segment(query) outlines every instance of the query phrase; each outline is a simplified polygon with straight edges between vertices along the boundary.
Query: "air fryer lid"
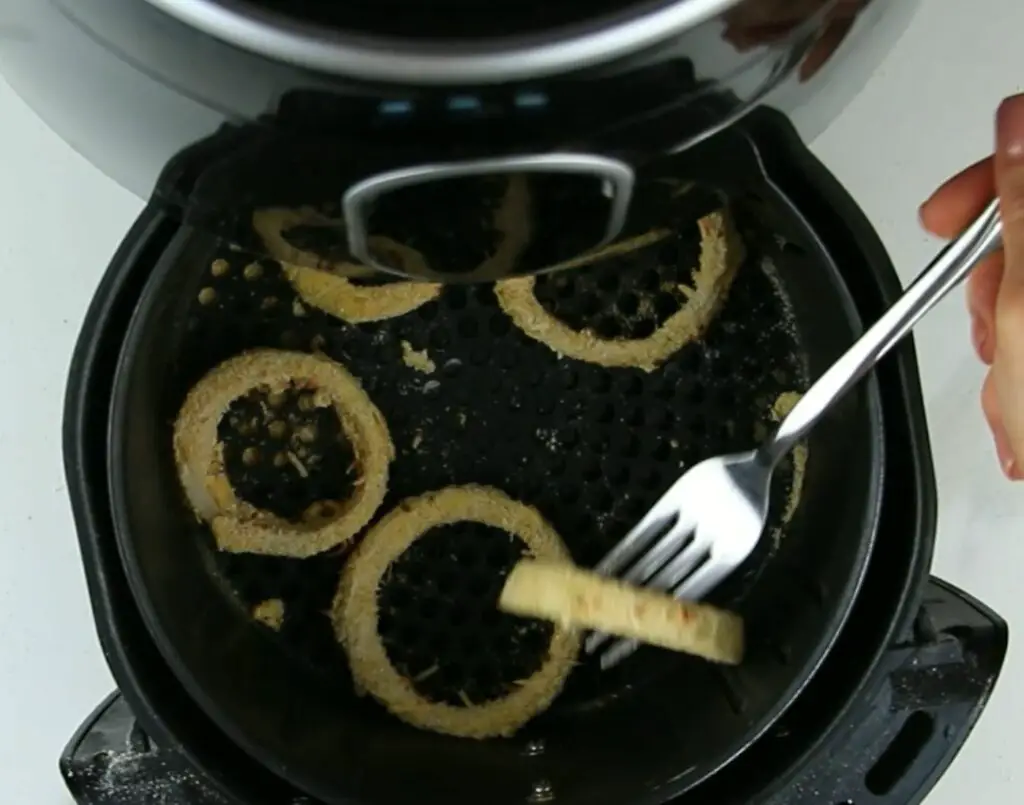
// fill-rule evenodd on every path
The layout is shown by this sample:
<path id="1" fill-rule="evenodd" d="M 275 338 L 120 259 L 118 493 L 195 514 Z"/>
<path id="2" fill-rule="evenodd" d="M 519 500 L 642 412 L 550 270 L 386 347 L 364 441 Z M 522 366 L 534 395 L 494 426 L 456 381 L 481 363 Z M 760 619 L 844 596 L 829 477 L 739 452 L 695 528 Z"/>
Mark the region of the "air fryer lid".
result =
<path id="1" fill-rule="evenodd" d="M 650 11 L 667 3 L 647 0 L 494 0 L 442 0 L 430 3 L 419 3 L 414 0 L 344 0 L 243 0 L 239 5 L 243 10 L 261 17 L 271 24 L 306 26 L 325 29 L 342 34 L 354 34 L 371 37 L 453 42 L 548 34 L 570 26 L 603 25 Z"/>
<path id="2" fill-rule="evenodd" d="M 753 234 L 751 258 L 706 340 L 679 352 L 660 372 L 616 371 L 559 359 L 550 349 L 515 334 L 487 288 L 448 288 L 412 313 L 374 325 L 347 326 L 314 314 L 294 319 L 289 288 L 273 263 L 262 264 L 259 288 L 245 284 L 245 255 L 187 230 L 154 273 L 132 323 L 116 384 L 112 417 L 111 482 L 118 534 L 134 592 L 164 656 L 197 701 L 238 744 L 270 768 L 324 801 L 404 802 L 410 790 L 458 802 L 519 802 L 531 793 L 570 802 L 663 801 L 685 790 L 721 766 L 764 730 L 800 690 L 845 620 L 869 555 L 877 514 L 881 451 L 877 391 L 871 381 L 857 389 L 813 437 L 804 501 L 787 537 L 768 546 L 721 596 L 748 616 L 752 638 L 748 663 L 727 675 L 705 663 L 646 651 L 611 676 L 580 669 L 562 701 L 512 741 L 465 742 L 417 732 L 355 697 L 321 612 L 342 558 L 333 555 L 292 563 L 216 554 L 200 532 L 183 540 L 192 517 L 184 510 L 170 455 L 168 424 L 186 388 L 221 358 L 256 345 L 322 349 L 361 376 L 401 446 L 383 513 L 410 495 L 466 481 L 491 484 L 541 509 L 583 562 L 593 562 L 671 481 L 679 460 L 748 444 L 754 437 L 759 395 L 798 383 L 791 358 L 802 355 L 817 375 L 857 332 L 856 316 L 830 260 L 765 183 L 761 202 L 748 193 L 734 205 Z M 237 603 L 273 594 L 284 598 L 296 618 L 275 639 Z M 578 272 L 568 297 L 592 294 L 609 306 L 623 294 L 615 272 Z M 433 383 L 402 367 L 400 341 L 428 349 L 440 372 Z M 758 258 L 770 256 L 795 324 L 789 335 L 778 329 L 783 309 Z M 749 414 L 727 426 L 720 418 L 723 404 L 734 410 L 742 398 Z M 406 611 L 390 624 L 399 642 L 416 615 Z M 560 316 L 594 315 L 562 299 Z M 195 303 L 208 286 L 220 307 Z M 551 451 L 548 439 L 572 440 L 573 448 Z M 559 305 L 558 274 L 551 281 L 549 304 Z"/>

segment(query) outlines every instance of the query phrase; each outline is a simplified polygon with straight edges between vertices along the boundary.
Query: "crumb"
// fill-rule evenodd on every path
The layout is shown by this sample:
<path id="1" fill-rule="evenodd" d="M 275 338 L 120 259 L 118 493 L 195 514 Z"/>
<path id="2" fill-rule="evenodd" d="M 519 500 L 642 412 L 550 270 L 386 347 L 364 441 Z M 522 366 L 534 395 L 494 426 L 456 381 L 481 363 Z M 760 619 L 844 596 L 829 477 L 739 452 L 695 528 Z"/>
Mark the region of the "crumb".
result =
<path id="1" fill-rule="evenodd" d="M 306 310 L 299 299 L 293 299 L 292 308 L 292 312 L 294 316 L 299 317 L 304 317 L 306 314 Z"/>
<path id="2" fill-rule="evenodd" d="M 262 601 L 252 608 L 252 615 L 254 619 L 262 623 L 275 631 L 279 630 L 283 623 L 285 611 L 284 602 L 280 599 L 275 598 Z"/>
<path id="3" fill-rule="evenodd" d="M 560 443 L 557 432 L 553 429 L 545 429 L 541 428 L 536 430 L 535 434 L 547 449 L 553 452 L 557 452 L 560 447 Z"/>
<path id="4" fill-rule="evenodd" d="M 467 420 L 467 416 L 464 412 L 460 412 L 458 416 L 459 425 L 463 427 L 466 425 Z"/>
<path id="5" fill-rule="evenodd" d="M 317 436 L 317 431 L 315 426 L 311 425 L 306 425 L 296 430 L 296 437 L 301 441 L 310 444 L 316 440 Z"/>
<path id="6" fill-rule="evenodd" d="M 309 474 L 308 470 L 295 453 L 288 451 L 286 454 L 288 460 L 302 478 L 308 478 Z"/>
<path id="7" fill-rule="evenodd" d="M 263 270 L 262 266 L 257 263 L 251 263 L 245 267 L 243 271 L 243 275 L 246 280 L 255 280 L 262 276 Z"/>
<path id="8" fill-rule="evenodd" d="M 436 364 L 430 358 L 426 350 L 420 351 L 415 350 L 408 341 L 401 341 L 403 363 L 410 368 L 425 374 L 432 374 L 436 369 Z"/>
<path id="9" fill-rule="evenodd" d="M 417 450 L 421 444 L 423 440 L 422 432 L 417 430 L 413 437 L 412 444 L 412 449 Z"/>

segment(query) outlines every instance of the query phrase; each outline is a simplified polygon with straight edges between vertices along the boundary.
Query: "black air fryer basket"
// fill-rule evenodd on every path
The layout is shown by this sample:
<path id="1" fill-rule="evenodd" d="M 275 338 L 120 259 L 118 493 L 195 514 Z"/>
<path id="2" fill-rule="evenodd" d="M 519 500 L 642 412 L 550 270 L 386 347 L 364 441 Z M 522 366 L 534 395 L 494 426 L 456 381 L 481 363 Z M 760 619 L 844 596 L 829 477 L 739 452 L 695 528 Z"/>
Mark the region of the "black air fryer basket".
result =
<path id="1" fill-rule="evenodd" d="M 98 396 L 85 410 L 69 392 L 68 455 L 91 581 L 116 674 L 159 744 L 178 745 L 187 765 L 249 802 L 275 801 L 283 780 L 326 801 L 405 801 L 411 789 L 428 798 L 664 802 L 685 792 L 696 801 L 756 801 L 796 774 L 857 700 L 878 696 L 897 660 L 883 650 L 901 638 L 943 643 L 941 623 L 909 632 L 929 560 L 931 482 L 909 347 L 891 361 L 888 398 L 871 379 L 812 437 L 803 503 L 782 537 L 757 554 L 716 599 L 745 613 L 751 638 L 749 661 L 733 672 L 648 649 L 610 675 L 583 665 L 553 709 L 511 740 L 474 743 L 416 732 L 354 697 L 323 613 L 344 555 L 302 561 L 215 554 L 201 535 L 181 534 L 188 521 L 169 456 L 169 424 L 187 387 L 222 358 L 254 346 L 314 347 L 349 365 L 386 416 L 399 451 L 384 512 L 409 495 L 457 483 L 490 483 L 542 509 L 583 564 L 593 563 L 674 478 L 679 462 L 747 445 L 767 423 L 766 400 L 807 383 L 853 338 L 860 324 L 844 280 L 862 310 L 878 306 L 878 278 L 835 265 L 817 235 L 835 235 L 828 247 L 885 266 L 876 240 L 843 226 L 835 204 L 811 226 L 790 202 L 823 190 L 795 183 L 782 190 L 772 167 L 763 164 L 750 136 L 780 136 L 770 117 L 763 129 L 754 117 L 748 128 L 716 139 L 713 147 L 728 148 L 737 173 L 713 189 L 727 193 L 752 253 L 705 340 L 681 351 L 659 372 L 609 370 L 559 360 L 541 345 L 507 330 L 487 289 L 447 288 L 432 306 L 371 327 L 347 327 L 318 314 L 289 320 L 270 310 L 291 311 L 290 289 L 268 264 L 257 283 L 242 284 L 240 253 L 154 219 L 149 233 L 160 253 L 126 255 L 148 266 L 110 280 L 94 304 L 93 320 L 111 316 L 101 340 L 83 337 L 75 367 Z M 83 474 L 85 434 L 102 441 L 90 419 L 100 399 L 110 399 L 111 358 L 126 322 L 114 301 L 142 294 L 122 349 L 111 416 L 110 512 L 95 504 L 104 470 L 93 457 Z M 982 611 L 971 651 L 986 657 L 966 709 L 942 733 L 953 751 L 974 721 L 1002 659 L 1003 625 Z M 476 583 L 446 595 L 465 609 L 478 607 L 501 586 L 485 583 L 508 569 L 515 557 L 484 550 Z M 503 442 L 491 438 L 486 455 L 458 451 L 459 434 L 450 430 L 482 408 L 502 425 Z M 917 749 L 868 786 L 875 796 L 897 790 L 936 749 L 919 728 Z M 434 389 L 395 359 L 402 340 L 427 348 L 440 369 Z M 899 728 L 894 718 L 860 728 L 863 757 L 869 767 Z M 284 598 L 287 615 L 279 635 L 253 623 L 247 609 L 267 597 Z M 639 293 L 596 271 L 581 272 L 566 300 L 585 293 Z M 215 288 L 218 306 L 201 308 L 190 301 L 213 281 L 193 269 L 225 258 L 233 268 Z M 916 501 L 882 495 L 882 463 L 918 480 Z M 135 605 L 111 620 L 110 600 L 127 595 L 120 563 L 110 552 L 114 524 Z M 391 629 L 445 637 L 431 622 L 403 623 L 400 606 Z M 835 641 L 862 646 L 856 662 L 828 663 Z M 158 686 L 162 696 L 184 696 L 171 720 L 152 696 Z M 442 553 L 472 551 L 465 534 L 450 533 Z M 260 785 L 237 787 L 252 760 L 258 761 Z M 971 607 L 946 593 L 945 609 L 965 618 Z M 864 779 L 846 775 L 831 779 L 840 794 Z M 450 573 L 443 562 L 418 568 L 422 578 Z M 882 556 L 871 559 L 877 529 L 888 535 Z M 966 640 L 959 655 L 948 646 L 944 661 L 968 662 Z M 569 442 L 552 463 L 545 441 Z M 792 477 L 784 472 L 777 495 L 785 499 Z M 231 748 L 217 757 L 210 750 L 226 736 Z M 261 477 L 238 477 L 259 495 Z M 853 207 L 833 185 L 830 201 Z M 719 418 L 726 396 L 736 419 Z M 714 772 L 730 762 L 748 773 Z M 418 439 L 428 453 L 401 450 Z M 102 719 L 125 719 L 116 706 Z M 409 383 L 420 396 L 408 406 Z M 415 644 L 404 659 L 417 662 Z"/>

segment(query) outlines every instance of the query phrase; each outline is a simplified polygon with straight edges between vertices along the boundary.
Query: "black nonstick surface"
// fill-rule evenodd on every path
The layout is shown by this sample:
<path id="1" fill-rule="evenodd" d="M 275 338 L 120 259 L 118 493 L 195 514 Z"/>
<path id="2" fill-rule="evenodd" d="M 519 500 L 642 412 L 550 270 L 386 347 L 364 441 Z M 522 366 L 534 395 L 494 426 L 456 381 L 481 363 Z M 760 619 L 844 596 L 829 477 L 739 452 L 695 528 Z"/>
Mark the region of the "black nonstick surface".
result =
<path id="1" fill-rule="evenodd" d="M 187 389 L 224 358 L 258 346 L 321 351 L 350 368 L 385 415 L 397 450 L 382 514 L 408 496 L 461 483 L 489 484 L 539 509 L 562 535 L 577 562 L 592 565 L 658 497 L 684 467 L 714 453 L 747 448 L 762 434 L 777 395 L 806 386 L 852 340 L 860 325 L 834 267 L 811 237 L 796 230 L 784 212 L 749 198 L 733 204 L 749 250 L 726 303 L 702 340 L 683 349 L 658 370 L 605 369 L 562 358 L 515 330 L 487 287 L 453 287 L 409 315 L 373 324 L 347 325 L 309 308 L 296 317 L 293 293 L 274 263 L 263 260 L 258 278 L 244 278 L 251 257 L 192 230 L 182 231 L 149 280 L 124 343 L 111 412 L 111 495 L 118 537 L 134 594 L 159 647 L 192 696 L 235 741 L 272 770 L 326 802 L 406 802 L 411 797 L 460 803 L 556 799 L 572 803 L 665 802 L 722 766 L 776 719 L 815 670 L 844 621 L 867 564 L 877 520 L 882 454 L 879 402 L 872 380 L 855 390 L 812 435 L 800 508 L 780 539 L 768 539 L 713 600 L 745 615 L 750 645 L 744 665 L 732 670 L 648 648 L 610 673 L 582 663 L 553 707 L 511 739 L 476 742 L 436 736 L 404 725 L 355 694 L 326 614 L 345 552 L 304 560 L 220 554 L 184 504 L 171 455 L 171 425 Z M 393 659 L 414 674 L 431 653 L 445 657 L 447 671 L 420 693 L 443 700 L 473 684 L 477 699 L 491 698 L 536 659 L 543 624 L 517 631 L 491 613 L 501 577 L 517 558 L 510 542 L 458 527 L 429 535 L 392 590 L 384 635 Z M 231 477 L 240 493 L 288 515 L 347 482 L 341 473 L 310 473 L 305 485 L 273 480 L 274 465 L 231 466 L 232 435 L 225 431 Z M 596 294 L 604 311 L 643 289 L 590 268 L 577 274 L 568 293 L 552 283 L 550 300 L 569 321 L 589 311 L 569 303 L 576 296 Z M 685 275 L 696 243 L 692 227 L 681 226 L 673 249 L 634 258 L 626 277 Z M 282 598 L 286 616 L 279 634 L 252 620 L 251 605 L 268 598 Z M 426 376 L 401 361 L 401 341 L 428 352 L 438 369 Z M 788 465 L 779 473 L 773 525 L 777 525 L 793 472 Z M 215 258 L 228 261 L 229 271 L 214 277 L 209 268 Z M 197 303 L 202 288 L 214 288 L 213 303 Z M 325 445 L 321 462 L 338 463 Z"/>

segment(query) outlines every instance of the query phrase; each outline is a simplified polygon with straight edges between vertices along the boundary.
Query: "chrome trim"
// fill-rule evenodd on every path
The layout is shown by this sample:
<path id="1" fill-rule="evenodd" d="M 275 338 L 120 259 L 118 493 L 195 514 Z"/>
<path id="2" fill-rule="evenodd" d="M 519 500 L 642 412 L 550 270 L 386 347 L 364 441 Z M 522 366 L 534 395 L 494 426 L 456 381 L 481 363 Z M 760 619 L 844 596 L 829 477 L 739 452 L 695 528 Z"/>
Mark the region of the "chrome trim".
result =
<path id="1" fill-rule="evenodd" d="M 239 0 L 145 0 L 154 7 L 192 27 L 242 49 L 310 69 L 365 79 L 418 84 L 489 83 L 537 78 L 606 62 L 638 51 L 671 38 L 710 19 L 736 4 L 740 0 L 676 0 L 663 8 L 598 29 L 563 33 L 563 38 L 503 47 L 500 40 L 483 40 L 471 50 L 461 50 L 452 42 L 436 42 L 432 48 L 417 49 L 408 41 L 383 39 L 358 41 L 327 30 L 295 24 L 285 24 L 265 13 L 243 7 Z"/>
<path id="2" fill-rule="evenodd" d="M 634 170 L 626 163 L 611 158 L 588 154 L 568 153 L 553 153 L 475 160 L 453 163 L 435 163 L 400 169 L 375 175 L 352 186 L 343 194 L 342 207 L 345 222 L 349 253 L 365 265 L 394 274 L 394 268 L 376 263 L 369 251 L 366 221 L 373 203 L 383 194 L 401 188 L 431 181 L 495 173 L 563 173 L 592 175 L 605 181 L 610 186 L 603 188 L 612 201 L 604 236 L 593 248 L 600 248 L 616 238 L 624 227 L 635 182 Z"/>

